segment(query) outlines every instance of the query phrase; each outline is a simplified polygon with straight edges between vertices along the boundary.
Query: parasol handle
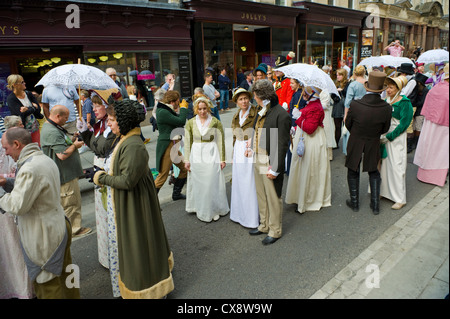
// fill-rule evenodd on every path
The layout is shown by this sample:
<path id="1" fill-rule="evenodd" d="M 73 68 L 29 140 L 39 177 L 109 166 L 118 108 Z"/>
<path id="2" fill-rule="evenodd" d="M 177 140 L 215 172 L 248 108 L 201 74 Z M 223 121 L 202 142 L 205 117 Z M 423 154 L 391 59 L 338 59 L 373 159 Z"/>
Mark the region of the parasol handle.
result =
<path id="1" fill-rule="evenodd" d="M 79 97 L 78 102 L 78 108 L 79 118 L 81 122 L 82 120 L 82 111 L 81 100 Z M 81 94 L 81 86 L 79 83 L 78 90 L 79 94 Z M 81 58 L 78 58 L 78 64 L 81 64 Z"/>

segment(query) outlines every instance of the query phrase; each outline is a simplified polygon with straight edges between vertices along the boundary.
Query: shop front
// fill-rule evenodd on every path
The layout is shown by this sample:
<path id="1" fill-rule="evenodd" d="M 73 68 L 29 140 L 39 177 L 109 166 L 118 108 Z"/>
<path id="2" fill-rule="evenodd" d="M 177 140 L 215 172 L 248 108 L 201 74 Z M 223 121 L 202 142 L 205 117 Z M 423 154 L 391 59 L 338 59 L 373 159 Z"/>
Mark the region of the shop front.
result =
<path id="1" fill-rule="evenodd" d="M 365 12 L 304 1 L 299 2 L 294 2 L 293 6 L 304 7 L 308 9 L 307 13 L 300 15 L 298 19 L 298 62 L 303 63 L 315 64 L 321 67 L 325 65 L 331 66 L 334 73 L 341 66 L 343 60 L 353 70 L 360 60 L 360 53 L 362 41 L 362 29 L 365 19 L 370 14 Z"/>
<path id="2" fill-rule="evenodd" d="M 183 1 L 186 8 L 195 11 L 193 26 L 193 50 L 196 54 L 193 58 L 195 86 L 202 86 L 204 82 L 204 74 L 206 70 L 212 70 L 217 77 L 220 67 L 226 67 L 228 75 L 236 87 L 236 76 L 237 72 L 252 70 L 262 63 L 273 66 L 278 55 L 286 55 L 291 51 L 296 51 L 296 26 L 297 16 L 306 10 L 302 8 L 286 7 L 252 2 L 248 1 L 230 0 L 204 1 L 198 0 Z"/>
<path id="3" fill-rule="evenodd" d="M 174 73 L 177 79 L 176 88 L 185 97 L 192 95 L 191 54 L 192 43 L 190 29 L 193 12 L 175 6 L 129 1 L 130 5 L 125 5 L 128 1 L 112 1 L 106 2 L 86 1 L 38 1 L 24 0 L 19 2 L 10 0 L 0 3 L 0 104 L 6 107 L 6 98 L 9 92 L 6 87 L 6 80 L 9 74 L 17 73 L 22 75 L 26 81 L 28 90 L 42 91 L 42 87 L 33 87 L 50 68 L 69 63 L 81 63 L 94 66 L 104 70 L 109 67 L 115 68 L 121 80 L 128 85 L 133 85 L 137 79 L 137 72 L 147 71 L 146 83 L 148 87 L 160 85 L 165 79 L 165 74 Z M 70 17 L 75 11 L 66 11 L 68 6 L 76 4 L 78 11 L 79 24 L 77 28 L 70 24 Z"/>

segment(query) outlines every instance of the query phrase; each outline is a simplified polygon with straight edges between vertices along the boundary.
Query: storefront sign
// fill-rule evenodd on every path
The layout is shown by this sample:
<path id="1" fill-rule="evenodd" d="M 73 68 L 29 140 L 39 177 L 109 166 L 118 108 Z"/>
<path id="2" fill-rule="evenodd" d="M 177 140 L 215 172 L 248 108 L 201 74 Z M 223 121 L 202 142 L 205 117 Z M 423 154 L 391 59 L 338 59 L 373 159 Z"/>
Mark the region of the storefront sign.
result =
<path id="1" fill-rule="evenodd" d="M 189 53 L 179 53 L 178 56 L 179 75 L 180 83 L 180 95 L 183 97 L 190 97 L 192 94 L 191 83 L 190 62 L 190 58 Z"/>
<path id="2" fill-rule="evenodd" d="M 362 46 L 361 49 L 361 53 L 360 55 L 361 59 L 369 57 L 373 56 L 372 55 L 372 47 L 371 45 L 369 46 Z"/>
<path id="3" fill-rule="evenodd" d="M 0 25 L 0 35 L 4 36 L 5 35 L 19 35 L 20 33 L 19 26 L 14 26 Z"/>
<path id="4" fill-rule="evenodd" d="M 267 16 L 263 14 L 249 13 L 242 12 L 241 15 L 241 19 L 243 20 L 252 21 L 263 22 L 267 21 Z"/>
<path id="5" fill-rule="evenodd" d="M 339 17 L 331 16 L 329 19 L 330 22 L 337 23 L 345 23 L 345 18 L 343 17 Z"/>

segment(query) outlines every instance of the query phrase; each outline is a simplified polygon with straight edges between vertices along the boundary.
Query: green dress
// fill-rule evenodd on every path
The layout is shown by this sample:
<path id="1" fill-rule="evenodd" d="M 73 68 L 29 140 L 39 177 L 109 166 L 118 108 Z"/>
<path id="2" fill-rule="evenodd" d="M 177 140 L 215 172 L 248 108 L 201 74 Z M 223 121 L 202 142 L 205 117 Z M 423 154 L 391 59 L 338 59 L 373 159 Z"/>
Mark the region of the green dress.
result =
<path id="1" fill-rule="evenodd" d="M 135 128 L 126 135 L 122 137 L 112 153 L 109 175 L 102 171 L 95 173 L 94 182 L 98 185 L 106 185 L 111 186 L 117 234 L 119 261 L 119 285 L 121 294 L 124 299 L 158 299 L 164 297 L 174 289 L 173 279 L 171 273 L 173 266 L 173 256 L 167 238 L 152 174 L 148 165 L 149 156 L 140 136 L 140 128 Z"/>

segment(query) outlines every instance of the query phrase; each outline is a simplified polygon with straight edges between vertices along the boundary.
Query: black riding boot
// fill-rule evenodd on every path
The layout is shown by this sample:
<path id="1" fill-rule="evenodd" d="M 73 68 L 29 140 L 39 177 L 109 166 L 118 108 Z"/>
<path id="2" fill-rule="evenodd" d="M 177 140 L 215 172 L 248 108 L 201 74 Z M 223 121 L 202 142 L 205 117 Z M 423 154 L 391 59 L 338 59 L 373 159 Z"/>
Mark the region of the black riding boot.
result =
<path id="1" fill-rule="evenodd" d="M 371 194 L 371 198 L 370 207 L 372 210 L 373 214 L 378 215 L 379 213 L 380 196 L 381 176 L 380 178 L 379 173 L 374 175 L 376 176 L 370 175 L 369 176 L 369 182 Z"/>
<path id="2" fill-rule="evenodd" d="M 350 199 L 346 201 L 347 206 L 351 208 L 354 212 L 358 212 L 359 210 L 359 172 L 350 172 L 350 170 L 349 169 L 347 178 L 349 189 L 350 195 Z"/>
<path id="3" fill-rule="evenodd" d="M 185 178 L 182 179 L 178 178 L 175 181 L 172 196 L 172 198 L 174 201 L 182 199 L 186 199 L 186 196 L 181 193 L 182 190 L 185 183 L 187 179 Z"/>

